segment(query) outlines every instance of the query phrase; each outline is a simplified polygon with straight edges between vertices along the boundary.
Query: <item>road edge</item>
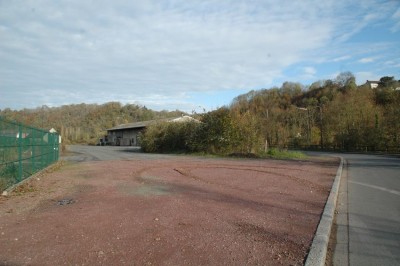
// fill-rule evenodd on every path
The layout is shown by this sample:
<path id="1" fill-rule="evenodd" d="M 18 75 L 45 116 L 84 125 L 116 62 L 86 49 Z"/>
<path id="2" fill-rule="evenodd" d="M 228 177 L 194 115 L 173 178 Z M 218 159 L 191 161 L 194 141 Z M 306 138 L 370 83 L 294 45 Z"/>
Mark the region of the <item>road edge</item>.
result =
<path id="1" fill-rule="evenodd" d="M 339 157 L 340 159 L 340 164 L 337 171 L 331 190 L 322 215 L 309 252 L 305 262 L 305 266 L 324 266 L 325 264 L 327 252 L 333 220 L 334 219 L 336 206 L 343 169 L 344 159 L 343 157 Z"/>

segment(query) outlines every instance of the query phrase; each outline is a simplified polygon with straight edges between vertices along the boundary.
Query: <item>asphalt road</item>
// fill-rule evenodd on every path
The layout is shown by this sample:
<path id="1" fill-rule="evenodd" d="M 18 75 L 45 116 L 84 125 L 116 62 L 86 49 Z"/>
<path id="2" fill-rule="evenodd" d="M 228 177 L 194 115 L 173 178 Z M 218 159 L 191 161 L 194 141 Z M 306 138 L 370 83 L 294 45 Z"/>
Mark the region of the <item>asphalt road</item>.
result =
<path id="1" fill-rule="evenodd" d="M 80 162 L 93 161 L 123 160 L 148 159 L 157 159 L 174 156 L 174 155 L 148 154 L 140 152 L 140 147 L 124 146 L 99 146 L 77 145 L 68 145 L 66 153 L 62 155 L 62 159 L 68 161 Z"/>
<path id="2" fill-rule="evenodd" d="M 373 155 L 339 154 L 346 159 L 347 165 L 343 174 L 338 200 L 336 223 L 337 227 L 336 246 L 333 255 L 333 265 L 400 265 L 400 158 Z"/>

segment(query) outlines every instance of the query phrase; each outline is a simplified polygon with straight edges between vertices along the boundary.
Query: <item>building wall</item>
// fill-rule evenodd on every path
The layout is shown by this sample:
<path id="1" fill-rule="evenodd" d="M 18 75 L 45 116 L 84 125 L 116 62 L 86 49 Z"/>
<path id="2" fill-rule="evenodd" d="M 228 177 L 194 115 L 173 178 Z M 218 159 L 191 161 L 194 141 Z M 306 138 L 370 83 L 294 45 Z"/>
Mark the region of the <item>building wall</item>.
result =
<path id="1" fill-rule="evenodd" d="M 114 146 L 139 146 L 138 136 L 141 131 L 143 131 L 143 129 L 123 129 L 125 130 L 108 131 L 108 144 Z"/>

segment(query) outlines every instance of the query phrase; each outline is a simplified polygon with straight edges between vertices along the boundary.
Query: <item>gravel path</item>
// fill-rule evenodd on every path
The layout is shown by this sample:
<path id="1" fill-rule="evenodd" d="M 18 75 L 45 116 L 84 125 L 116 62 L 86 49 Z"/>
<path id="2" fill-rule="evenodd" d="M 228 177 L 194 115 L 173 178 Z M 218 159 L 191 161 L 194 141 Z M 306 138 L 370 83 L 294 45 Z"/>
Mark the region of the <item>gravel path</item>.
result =
<path id="1" fill-rule="evenodd" d="M 224 159 L 201 158 L 188 156 L 146 155 L 114 147 L 101 154 L 82 152 L 82 146 L 74 146 L 73 153 L 69 154 L 64 165 L 55 170 L 32 179 L 20 187 L 9 196 L 0 198 L 0 265 L 214 265 L 302 265 L 312 240 L 339 162 L 334 159 L 303 161 Z M 105 150 L 111 147 L 91 147 L 92 151 Z"/>

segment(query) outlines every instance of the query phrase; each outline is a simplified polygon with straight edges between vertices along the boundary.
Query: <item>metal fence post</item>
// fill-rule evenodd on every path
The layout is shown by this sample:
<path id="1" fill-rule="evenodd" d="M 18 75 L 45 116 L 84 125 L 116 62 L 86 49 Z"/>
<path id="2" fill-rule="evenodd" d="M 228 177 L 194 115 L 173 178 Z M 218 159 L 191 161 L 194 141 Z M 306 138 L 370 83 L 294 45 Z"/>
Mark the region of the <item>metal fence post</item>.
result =
<path id="1" fill-rule="evenodd" d="M 31 166 L 32 170 L 32 171 L 36 172 L 36 161 L 35 163 L 36 158 L 36 154 L 35 150 L 36 144 L 36 138 L 37 132 L 32 130 L 32 132 L 34 136 L 33 140 L 32 138 L 31 149 L 31 154 L 32 168 Z"/>
<path id="2" fill-rule="evenodd" d="M 20 123 L 18 126 L 18 140 L 17 138 L 18 144 L 18 175 L 17 177 L 18 181 L 21 181 L 22 179 L 23 170 L 22 165 L 22 126 Z"/>

